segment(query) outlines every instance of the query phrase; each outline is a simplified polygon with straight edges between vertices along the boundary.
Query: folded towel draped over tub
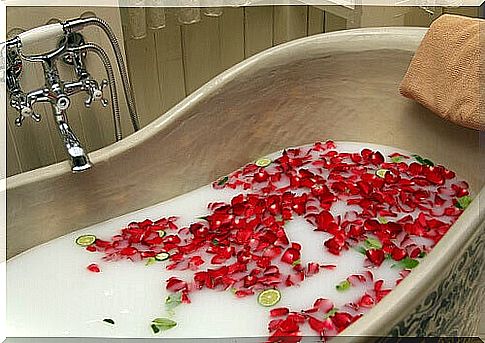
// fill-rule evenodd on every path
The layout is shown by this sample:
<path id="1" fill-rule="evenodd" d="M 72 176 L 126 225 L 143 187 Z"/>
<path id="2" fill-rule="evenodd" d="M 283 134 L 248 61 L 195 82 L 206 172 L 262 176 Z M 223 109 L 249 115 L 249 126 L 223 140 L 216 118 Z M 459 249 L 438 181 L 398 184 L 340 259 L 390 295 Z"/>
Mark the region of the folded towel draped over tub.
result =
<path id="1" fill-rule="evenodd" d="M 443 15 L 433 22 L 416 52 L 400 87 L 401 94 L 418 102 L 440 116 L 462 126 L 479 130 L 485 130 L 485 29 L 485 20 L 452 15 Z"/>

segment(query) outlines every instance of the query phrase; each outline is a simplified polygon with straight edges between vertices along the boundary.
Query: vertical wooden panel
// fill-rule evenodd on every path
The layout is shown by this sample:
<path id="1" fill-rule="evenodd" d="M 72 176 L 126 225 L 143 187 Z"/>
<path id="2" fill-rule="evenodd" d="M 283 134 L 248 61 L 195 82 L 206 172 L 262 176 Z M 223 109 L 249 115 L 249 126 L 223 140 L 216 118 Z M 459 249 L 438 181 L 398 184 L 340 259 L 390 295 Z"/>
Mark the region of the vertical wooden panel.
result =
<path id="1" fill-rule="evenodd" d="M 321 10 L 312 6 L 309 6 L 308 11 L 308 36 L 321 33 L 324 32 L 324 11 Z"/>
<path id="2" fill-rule="evenodd" d="M 249 57 L 259 52 L 272 46 L 273 44 L 273 6 L 263 6 L 261 7 L 257 6 L 255 7 L 248 7 L 244 8 L 245 42 L 245 58 Z"/>
<path id="3" fill-rule="evenodd" d="M 158 111 L 159 114 L 163 113 L 176 104 L 186 96 L 185 82 L 184 77 L 183 60 L 181 36 L 181 29 L 177 22 L 177 19 L 174 11 L 170 11 L 166 9 L 166 27 L 155 31 L 155 48 L 158 71 L 158 80 L 160 87 L 161 96 L 160 107 Z"/>
<path id="4" fill-rule="evenodd" d="M 221 71 L 222 59 L 218 34 L 219 32 L 219 17 L 203 17 L 200 22 L 193 24 L 182 26 L 183 52 L 187 94 L 191 93 Z"/>
<path id="5" fill-rule="evenodd" d="M 26 171 L 51 164 L 57 161 L 52 144 L 47 121 L 50 120 L 51 113 L 46 114 L 42 113 L 42 120 L 38 123 L 33 122 L 29 117 L 25 119 L 22 127 L 12 127 L 12 133 L 16 139 L 20 159 L 21 169 Z M 7 119 L 12 124 L 17 116 L 17 112 L 12 109 L 7 109 Z M 39 110 L 37 106 L 35 110 Z"/>
<path id="6" fill-rule="evenodd" d="M 123 91 L 123 85 L 121 78 L 118 74 L 116 60 L 112 51 L 110 42 L 102 31 L 92 26 L 86 33 L 92 36 L 92 39 L 105 49 L 109 56 L 113 66 L 119 94 L 119 101 L 121 116 L 121 121 L 123 132 L 123 138 L 134 132 L 129 115 Z M 92 107 L 88 112 L 79 107 L 82 114 L 83 125 L 87 122 L 85 114 L 89 112 L 91 116 L 96 116 L 103 136 L 104 146 L 115 143 L 113 119 L 111 105 L 111 100 L 109 107 L 103 108 L 99 103 Z M 122 52 L 126 57 L 125 48 L 123 42 L 124 35 L 121 25 L 121 17 L 120 8 L 92 8 L 91 11 L 108 21 L 113 30 L 118 38 L 121 45 Z M 106 78 L 107 76 L 102 63 L 92 53 L 88 61 L 92 66 L 90 70 L 97 79 Z M 85 130 L 87 141 L 94 139 L 93 135 L 87 130 Z M 105 96 L 110 101 L 109 91 L 107 90 Z M 125 62 L 128 63 L 125 57 Z"/>
<path id="7" fill-rule="evenodd" d="M 57 162 L 57 158 L 54 149 L 49 125 L 52 121 L 52 114 L 49 106 L 37 104 L 34 107 L 34 111 L 41 115 L 41 121 L 37 123 L 30 118 L 25 118 L 21 127 L 14 126 L 15 119 L 18 117 L 18 112 L 11 107 L 7 105 L 7 119 L 12 127 L 11 133 L 15 135 L 20 161 L 20 168 L 25 171 L 44 166 Z M 25 92 L 38 88 L 44 85 L 42 68 L 37 64 L 24 62 L 23 75 L 29 75 L 29 79 L 27 83 L 24 76 L 21 80 L 22 87 Z"/>
<path id="8" fill-rule="evenodd" d="M 347 21 L 345 18 L 340 17 L 328 12 L 329 11 L 325 11 L 324 22 L 325 27 L 325 31 L 323 32 L 330 32 L 335 31 L 342 30 L 346 29 Z"/>
<path id="9" fill-rule="evenodd" d="M 362 6 L 360 27 L 369 27 L 392 26 L 403 26 L 404 22 L 405 14 L 410 10 L 406 7 L 386 6 Z"/>
<path id="10" fill-rule="evenodd" d="M 243 8 L 229 8 L 224 8 L 222 16 L 220 17 L 219 28 L 220 43 L 221 45 L 220 49 L 222 56 L 221 55 L 222 71 L 236 64 L 244 59 L 244 12 Z"/>
<path id="11" fill-rule="evenodd" d="M 428 13 L 424 9 L 417 7 L 407 7 L 404 17 L 404 26 L 412 26 L 429 27 L 431 23 L 441 15 L 443 11 L 441 7 L 434 7 L 433 10 L 434 14 Z"/>
<path id="12" fill-rule="evenodd" d="M 479 7 L 465 6 L 463 7 L 458 7 L 460 8 L 454 7 L 447 7 L 443 9 L 443 12 L 449 14 L 454 14 L 466 16 L 471 17 L 478 17 L 479 15 Z"/>
<path id="13" fill-rule="evenodd" d="M 158 68 L 155 40 L 155 35 L 153 31 L 148 31 L 146 37 L 141 39 L 133 39 L 125 34 L 125 42 L 127 59 L 130 73 L 130 77 L 134 93 L 141 126 L 145 126 L 159 116 L 161 111 L 161 95 L 158 74 Z M 126 17 L 126 9 L 122 9 L 122 17 Z"/>
<path id="14" fill-rule="evenodd" d="M 289 41 L 295 39 L 307 36 L 308 8 L 307 6 L 274 6 L 274 45 Z"/>
<path id="15" fill-rule="evenodd" d="M 6 164 L 6 175 L 9 176 L 17 174 L 22 171 L 19 158 L 15 140 L 12 134 L 11 129 L 11 125 L 8 120 L 5 125 L 6 127 L 6 159 L 7 157 Z"/>

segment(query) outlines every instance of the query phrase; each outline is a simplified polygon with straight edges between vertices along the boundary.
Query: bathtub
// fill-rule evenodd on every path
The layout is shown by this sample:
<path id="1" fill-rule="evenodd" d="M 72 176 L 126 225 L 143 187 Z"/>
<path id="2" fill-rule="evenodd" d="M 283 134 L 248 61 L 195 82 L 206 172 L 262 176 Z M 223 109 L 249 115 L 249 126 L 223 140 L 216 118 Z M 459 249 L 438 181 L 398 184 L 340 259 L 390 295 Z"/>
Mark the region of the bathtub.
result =
<path id="1" fill-rule="evenodd" d="M 21 174 L 7 179 L 7 258 L 12 257 L 30 248 L 70 232 L 174 197 L 202 186 L 254 159 L 285 147 L 307 144 L 318 140 L 357 141 L 389 145 L 418 153 L 447 166 L 469 181 L 471 189 L 477 197 L 424 261 L 397 288 L 366 315 L 343 332 L 343 336 L 377 336 L 471 336 L 476 334 L 479 320 L 480 306 L 484 299 L 483 274 L 485 244 L 484 193 L 483 154 L 480 150 L 479 133 L 444 121 L 417 104 L 400 96 L 397 89 L 409 63 L 426 30 L 419 28 L 377 28 L 344 31 L 313 36 L 290 42 L 265 51 L 233 67 L 210 81 L 145 128 L 117 143 L 90 154 L 95 167 L 82 174 L 72 174 L 69 165 L 65 162 Z"/>

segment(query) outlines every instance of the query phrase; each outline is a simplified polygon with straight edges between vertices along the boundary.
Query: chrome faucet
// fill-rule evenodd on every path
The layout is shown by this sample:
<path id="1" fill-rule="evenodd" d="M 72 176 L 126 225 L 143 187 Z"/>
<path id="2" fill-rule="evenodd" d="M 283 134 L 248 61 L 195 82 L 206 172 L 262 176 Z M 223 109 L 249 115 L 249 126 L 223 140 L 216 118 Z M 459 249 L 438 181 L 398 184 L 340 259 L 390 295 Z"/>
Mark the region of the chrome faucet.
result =
<path id="1" fill-rule="evenodd" d="M 89 104 L 94 100 L 103 97 L 97 93 L 102 92 L 95 80 L 91 80 L 88 73 L 83 74 L 83 80 L 75 82 L 64 82 L 60 79 L 57 67 L 57 61 L 60 56 L 64 55 L 67 49 L 67 45 L 63 44 L 56 50 L 43 55 L 29 56 L 23 56 L 25 60 L 32 62 L 40 62 L 43 68 L 45 81 L 44 87 L 25 93 L 21 90 L 17 73 L 17 79 L 11 76 L 13 88 L 9 87 L 10 97 L 10 104 L 20 112 L 15 122 L 17 126 L 21 126 L 26 117 L 31 117 L 36 121 L 40 121 L 40 115 L 34 112 L 33 107 L 35 103 L 46 102 L 50 104 L 60 135 L 71 164 L 72 172 L 79 172 L 90 168 L 91 164 L 85 151 L 75 134 L 69 127 L 66 112 L 70 105 L 70 96 L 82 91 L 89 92 Z M 16 59 L 18 63 L 18 57 L 13 52 L 9 52 L 12 58 Z M 86 83 L 90 87 L 83 87 Z"/>
<path id="2" fill-rule="evenodd" d="M 113 70 L 109 58 L 102 48 L 93 43 L 86 43 L 82 35 L 76 31 L 90 25 L 95 25 L 102 28 L 110 40 L 113 47 L 122 79 L 130 115 L 134 130 L 138 130 L 139 126 L 133 94 L 128 79 L 125 66 L 117 40 L 109 26 L 106 22 L 98 18 L 88 18 L 70 20 L 63 23 L 48 25 L 25 32 L 7 41 L 5 45 L 7 66 L 6 71 L 7 90 L 9 94 L 10 105 L 17 110 L 19 114 L 15 121 L 16 126 L 21 126 L 25 118 L 29 117 L 38 122 L 42 117 L 33 110 L 34 104 L 42 102 L 51 104 L 52 113 L 71 164 L 72 172 L 79 172 L 89 169 L 92 165 L 84 149 L 76 136 L 69 126 L 67 111 L 71 104 L 70 97 L 81 92 L 87 93 L 87 97 L 84 103 L 86 107 L 91 107 L 93 102 L 98 101 L 105 107 L 109 104 L 103 96 L 103 91 L 106 86 L 110 87 L 115 136 L 117 141 L 122 138 L 120 115 L 116 86 Z M 20 86 L 20 80 L 23 60 L 41 63 L 44 73 L 45 83 L 43 87 L 25 93 Z M 23 53 L 22 48 L 40 39 L 53 37 L 61 37 L 57 47 L 53 50 L 46 53 L 35 55 L 27 55 Z M 87 70 L 84 59 L 88 51 L 94 52 L 102 61 L 107 73 L 108 80 L 104 79 L 99 82 L 92 77 Z M 63 81 L 59 76 L 57 64 L 59 60 L 74 67 L 77 80 Z"/>
<path id="3" fill-rule="evenodd" d="M 65 121 L 60 120 L 58 123 L 58 128 L 62 138 L 68 154 L 70 158 L 72 170 L 74 172 L 81 172 L 87 169 L 91 168 L 91 164 L 86 153 L 85 152 L 77 138 L 72 131 L 68 125 Z"/>

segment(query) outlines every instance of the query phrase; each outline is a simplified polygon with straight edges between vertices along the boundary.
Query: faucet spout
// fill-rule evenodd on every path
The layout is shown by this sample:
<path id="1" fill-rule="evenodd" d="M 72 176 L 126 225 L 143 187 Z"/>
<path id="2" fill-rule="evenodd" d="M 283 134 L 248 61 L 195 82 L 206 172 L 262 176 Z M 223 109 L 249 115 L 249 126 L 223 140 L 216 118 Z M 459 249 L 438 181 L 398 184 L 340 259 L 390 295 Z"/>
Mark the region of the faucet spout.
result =
<path id="1" fill-rule="evenodd" d="M 79 141 L 73 132 L 65 121 L 58 121 L 58 127 L 61 137 L 63 141 L 68 155 L 70 159 L 71 168 L 74 173 L 81 172 L 91 168 L 92 165 L 84 149 L 81 145 Z"/>

